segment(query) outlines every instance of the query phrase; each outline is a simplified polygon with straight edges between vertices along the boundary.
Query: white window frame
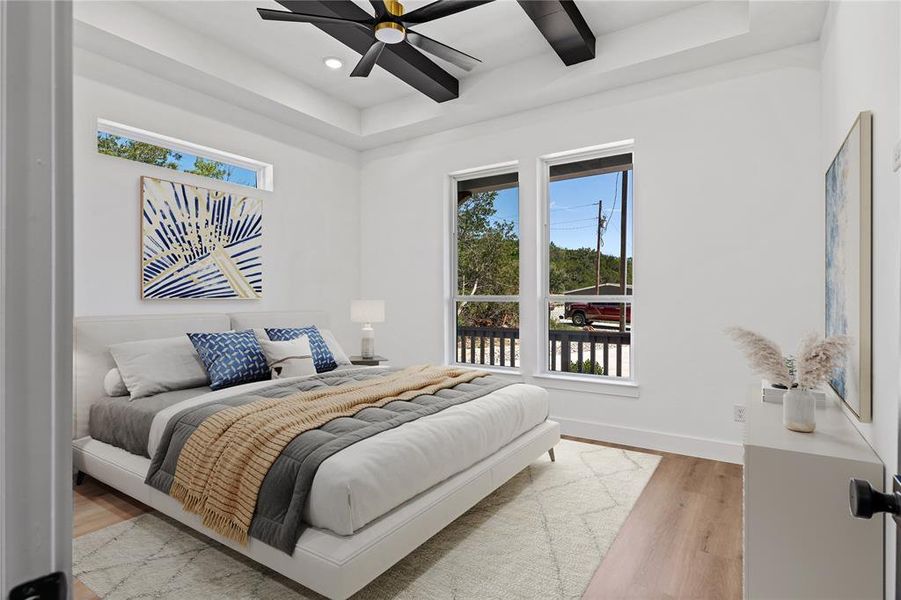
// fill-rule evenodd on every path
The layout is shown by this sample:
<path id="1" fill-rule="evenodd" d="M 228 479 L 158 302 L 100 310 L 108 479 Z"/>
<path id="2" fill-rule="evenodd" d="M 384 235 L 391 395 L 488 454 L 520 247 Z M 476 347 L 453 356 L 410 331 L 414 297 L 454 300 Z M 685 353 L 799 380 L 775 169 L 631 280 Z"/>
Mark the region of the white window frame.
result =
<path id="1" fill-rule="evenodd" d="M 446 199 L 446 218 L 447 224 L 445 240 L 445 251 L 448 258 L 445 262 L 447 266 L 446 280 L 445 325 L 445 364 L 498 371 L 503 373 L 518 374 L 522 369 L 521 361 L 514 367 L 476 364 L 457 361 L 456 305 L 461 299 L 471 302 L 516 302 L 519 308 L 520 334 L 518 342 L 520 348 L 523 342 L 522 333 L 522 289 L 523 285 L 520 268 L 519 295 L 458 295 L 457 282 L 458 255 L 457 250 L 457 217 L 458 205 L 457 182 L 472 179 L 512 173 L 516 173 L 519 181 L 519 161 L 511 161 L 473 169 L 459 171 L 449 174 L 447 180 Z M 518 221 L 520 252 L 520 267 L 522 263 L 522 230 L 521 226 L 522 198 L 519 194 Z"/>
<path id="2" fill-rule="evenodd" d="M 273 191 L 273 166 L 267 163 L 165 135 L 104 119 L 97 118 L 97 133 L 107 133 L 118 136 L 125 137 L 138 141 L 189 154 L 205 159 L 229 164 L 256 172 L 256 189 L 268 191 Z"/>
<path id="3" fill-rule="evenodd" d="M 541 156 L 538 160 L 538 206 L 541 231 L 540 239 L 539 286 L 540 292 L 538 322 L 540 327 L 537 376 L 545 378 L 636 387 L 638 379 L 634 295 L 575 295 L 567 296 L 550 294 L 549 286 L 550 206 L 550 167 L 557 165 L 630 153 L 632 157 L 632 198 L 637 196 L 635 187 L 636 157 L 634 140 L 630 139 L 611 143 Z M 627 302 L 631 308 L 632 316 L 629 352 L 629 376 L 597 375 L 549 370 L 550 353 L 549 349 L 550 331 L 547 321 L 547 307 L 549 302 Z M 633 205 L 633 219 L 631 223 L 633 259 L 632 278 L 633 290 L 637 280 L 637 271 L 635 267 L 639 262 L 634 233 L 635 222 Z"/>

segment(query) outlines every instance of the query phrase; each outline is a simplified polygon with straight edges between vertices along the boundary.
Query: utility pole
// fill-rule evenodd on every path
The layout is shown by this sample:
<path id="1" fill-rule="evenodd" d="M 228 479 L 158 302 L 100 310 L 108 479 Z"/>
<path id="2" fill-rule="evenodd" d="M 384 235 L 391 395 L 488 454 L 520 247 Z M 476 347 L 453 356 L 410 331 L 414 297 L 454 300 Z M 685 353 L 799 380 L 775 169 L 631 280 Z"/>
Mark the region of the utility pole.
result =
<path id="1" fill-rule="evenodd" d="M 601 266 L 601 254 L 603 222 L 602 204 L 602 200 L 599 200 L 598 205 L 597 230 L 596 247 L 596 276 L 595 295 L 599 295 L 600 290 Z"/>
<path id="2" fill-rule="evenodd" d="M 628 292 L 627 277 L 627 237 L 629 224 L 627 222 L 628 206 L 627 202 L 628 190 L 628 178 L 629 170 L 622 171 L 621 206 L 620 258 L 620 279 L 621 293 L 626 296 Z M 620 331 L 625 331 L 626 327 L 626 304 L 622 303 L 620 309 Z"/>

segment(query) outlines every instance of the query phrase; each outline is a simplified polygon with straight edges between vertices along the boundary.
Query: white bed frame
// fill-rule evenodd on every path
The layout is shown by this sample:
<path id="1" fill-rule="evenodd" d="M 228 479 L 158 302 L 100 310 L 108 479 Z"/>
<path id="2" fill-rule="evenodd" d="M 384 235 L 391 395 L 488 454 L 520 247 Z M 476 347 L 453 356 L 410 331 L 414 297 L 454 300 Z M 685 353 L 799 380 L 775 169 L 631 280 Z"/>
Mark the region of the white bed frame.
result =
<path id="1" fill-rule="evenodd" d="M 198 516 L 184 511 L 175 499 L 143 483 L 151 460 L 88 437 L 87 422 L 91 402 L 104 396 L 102 385 L 103 376 L 114 364 L 107 347 L 116 342 L 178 335 L 190 331 L 220 331 L 258 327 L 286 327 L 310 324 L 327 327 L 327 316 L 320 312 L 259 312 L 254 313 L 110 317 L 77 319 L 75 330 L 75 428 L 73 445 L 75 469 L 93 477 L 301 584 L 330 598 L 343 600 L 362 588 L 546 452 L 550 453 L 560 438 L 559 425 L 552 421 L 545 421 L 487 458 L 414 498 L 350 536 L 341 536 L 325 530 L 308 528 L 303 532 L 292 556 L 254 539 L 243 547 L 203 527 Z"/>

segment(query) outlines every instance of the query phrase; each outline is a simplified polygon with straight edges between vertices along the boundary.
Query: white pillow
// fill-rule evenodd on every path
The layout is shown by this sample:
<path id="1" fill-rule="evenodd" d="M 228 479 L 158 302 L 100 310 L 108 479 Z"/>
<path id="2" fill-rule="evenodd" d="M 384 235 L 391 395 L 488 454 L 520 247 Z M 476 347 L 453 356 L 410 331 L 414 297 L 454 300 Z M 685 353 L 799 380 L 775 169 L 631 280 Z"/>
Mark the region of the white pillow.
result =
<path id="1" fill-rule="evenodd" d="M 351 365 L 352 363 L 330 330 L 326 329 L 319 329 L 320 333 L 338 365 Z"/>
<path id="2" fill-rule="evenodd" d="M 256 335 L 267 361 L 273 379 L 311 375 L 315 374 L 316 372 L 308 337 L 304 335 L 288 341 L 275 341 L 269 340 L 264 331 Z"/>
<path id="3" fill-rule="evenodd" d="M 191 341 L 186 335 L 176 337 L 135 341 L 112 345 L 109 349 L 117 365 L 123 380 L 133 400 L 172 390 L 185 389 L 209 385 L 210 380 L 205 368 Z"/>
<path id="4" fill-rule="evenodd" d="M 127 387 L 118 368 L 113 368 L 105 375 L 103 384 L 106 394 L 110 397 L 116 397 L 125 396 L 129 394 Z"/>

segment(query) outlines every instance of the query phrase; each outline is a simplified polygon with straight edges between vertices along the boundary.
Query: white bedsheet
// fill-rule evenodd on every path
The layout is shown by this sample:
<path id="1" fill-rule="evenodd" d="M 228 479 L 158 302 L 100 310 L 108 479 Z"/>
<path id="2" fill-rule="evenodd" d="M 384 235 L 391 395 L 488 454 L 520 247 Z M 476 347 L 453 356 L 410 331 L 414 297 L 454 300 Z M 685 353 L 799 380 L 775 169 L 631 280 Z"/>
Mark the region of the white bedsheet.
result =
<path id="1" fill-rule="evenodd" d="M 546 420 L 548 413 L 547 391 L 529 384 L 513 384 L 476 399 L 421 418 L 363 440 L 326 459 L 316 473 L 305 510 L 304 520 L 315 527 L 328 529 L 342 535 L 350 535 L 370 522 L 437 484 L 473 465 Z"/>
<path id="2" fill-rule="evenodd" d="M 526 384 L 513 384 L 473 400 L 399 426 L 361 441 L 326 459 L 320 466 L 314 479 L 304 512 L 304 520 L 314 527 L 327 529 L 341 535 L 349 535 L 424 491 L 473 465 L 546 420 L 548 413 L 547 393 L 543 388 Z M 162 411 L 155 416 L 148 442 L 148 453 L 154 456 L 168 421 L 183 409 L 203 404 L 272 384 L 268 381 L 212 392 L 186 400 Z"/>

